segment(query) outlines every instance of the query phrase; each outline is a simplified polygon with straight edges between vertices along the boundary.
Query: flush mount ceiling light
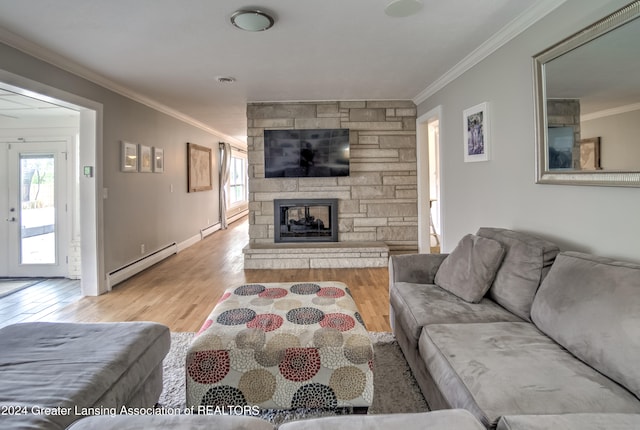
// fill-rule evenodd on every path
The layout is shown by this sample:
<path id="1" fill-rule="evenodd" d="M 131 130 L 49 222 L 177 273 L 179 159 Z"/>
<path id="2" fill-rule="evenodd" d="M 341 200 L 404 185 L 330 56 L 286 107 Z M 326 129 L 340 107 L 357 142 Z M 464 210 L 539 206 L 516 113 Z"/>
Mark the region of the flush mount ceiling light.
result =
<path id="1" fill-rule="evenodd" d="M 385 7 L 385 12 L 388 16 L 395 17 L 406 17 L 418 13 L 422 9 L 423 5 L 421 0 L 394 0 Z"/>
<path id="2" fill-rule="evenodd" d="M 273 17 L 266 13 L 266 12 L 254 9 L 242 9 L 244 10 L 239 10 L 233 13 L 230 19 L 233 25 L 243 30 L 255 32 L 260 31 L 264 31 L 272 27 L 275 21 Z"/>

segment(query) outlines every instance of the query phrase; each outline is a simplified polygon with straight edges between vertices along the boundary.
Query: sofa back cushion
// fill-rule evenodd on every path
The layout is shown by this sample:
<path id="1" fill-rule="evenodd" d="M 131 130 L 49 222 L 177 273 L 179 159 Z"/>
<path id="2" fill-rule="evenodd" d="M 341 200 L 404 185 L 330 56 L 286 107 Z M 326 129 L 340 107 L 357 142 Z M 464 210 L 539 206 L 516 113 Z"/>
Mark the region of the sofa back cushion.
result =
<path id="1" fill-rule="evenodd" d="M 548 241 L 526 233 L 504 229 L 483 227 L 478 230 L 477 235 L 483 237 L 496 240 L 502 244 L 505 250 L 505 255 L 502 263 L 497 272 L 493 283 L 489 291 L 489 297 L 507 309 L 523 319 L 531 321 L 530 312 L 535 294 L 559 251 L 556 245 Z"/>
<path id="2" fill-rule="evenodd" d="M 472 303 L 480 302 L 490 287 L 504 256 L 504 250 L 501 244 L 494 240 L 473 235 L 468 233 L 461 240 L 456 247 L 440 266 L 435 277 L 435 284 L 466 301 Z"/>
<path id="3" fill-rule="evenodd" d="M 640 265 L 616 261 L 606 258 L 574 252 L 564 252 L 559 255 L 536 295 L 532 310 L 532 319 L 538 328 L 577 357 L 640 397 L 640 311 Z"/>

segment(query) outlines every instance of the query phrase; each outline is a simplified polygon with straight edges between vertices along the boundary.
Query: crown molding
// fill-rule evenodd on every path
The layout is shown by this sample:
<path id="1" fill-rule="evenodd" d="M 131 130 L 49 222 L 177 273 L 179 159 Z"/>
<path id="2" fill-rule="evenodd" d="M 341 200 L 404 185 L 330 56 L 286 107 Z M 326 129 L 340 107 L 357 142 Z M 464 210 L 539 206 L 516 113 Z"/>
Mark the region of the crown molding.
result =
<path id="1" fill-rule="evenodd" d="M 167 106 L 159 102 L 114 82 L 99 74 L 61 55 L 57 54 L 4 29 L 0 28 L 0 42 L 4 43 L 31 56 L 48 63 L 63 70 L 85 79 L 98 85 L 167 115 L 224 139 L 239 145 L 247 145 L 239 139 L 221 132 L 185 114 Z"/>
<path id="2" fill-rule="evenodd" d="M 588 121 L 605 117 L 621 114 L 638 110 L 640 110 L 640 103 L 636 103 L 634 104 L 630 104 L 614 108 L 599 111 L 588 114 L 581 115 L 581 121 Z"/>
<path id="3" fill-rule="evenodd" d="M 532 25 L 564 3 L 567 0 L 543 0 L 536 3 L 521 14 L 473 51 L 443 75 L 437 79 L 413 99 L 414 103 L 418 105 L 423 102 L 467 71 L 523 32 Z"/>
<path id="4" fill-rule="evenodd" d="M 25 53 L 92 82 L 151 108 L 232 142 L 245 145 L 241 140 L 223 133 L 195 119 L 161 103 L 114 82 L 101 75 L 62 56 L 45 49 L 6 30 L 0 28 L 0 41 Z M 528 9 L 504 27 L 416 96 L 411 100 L 417 105 L 421 103 L 440 90 L 528 28 L 540 19 L 563 4 L 566 0 L 541 0 Z"/>

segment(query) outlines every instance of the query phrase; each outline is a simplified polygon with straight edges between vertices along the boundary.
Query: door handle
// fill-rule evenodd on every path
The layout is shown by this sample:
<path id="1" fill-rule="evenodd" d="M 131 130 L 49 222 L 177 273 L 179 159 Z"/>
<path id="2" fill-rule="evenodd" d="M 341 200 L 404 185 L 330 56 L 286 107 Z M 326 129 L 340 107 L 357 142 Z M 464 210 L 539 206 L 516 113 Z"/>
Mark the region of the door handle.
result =
<path id="1" fill-rule="evenodd" d="M 17 221 L 16 220 L 16 217 L 10 217 L 12 218 L 7 218 L 6 221 L 13 222 Z"/>

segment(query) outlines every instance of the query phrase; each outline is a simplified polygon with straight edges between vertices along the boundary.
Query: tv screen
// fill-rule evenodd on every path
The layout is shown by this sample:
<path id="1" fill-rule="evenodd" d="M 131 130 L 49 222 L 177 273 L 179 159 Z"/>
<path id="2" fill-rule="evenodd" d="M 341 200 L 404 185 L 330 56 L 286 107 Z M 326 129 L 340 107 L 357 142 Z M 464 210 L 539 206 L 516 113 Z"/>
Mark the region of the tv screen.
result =
<path id="1" fill-rule="evenodd" d="M 302 129 L 298 130 L 264 130 L 265 178 L 288 177 L 322 177 L 349 176 L 349 129 Z"/>

